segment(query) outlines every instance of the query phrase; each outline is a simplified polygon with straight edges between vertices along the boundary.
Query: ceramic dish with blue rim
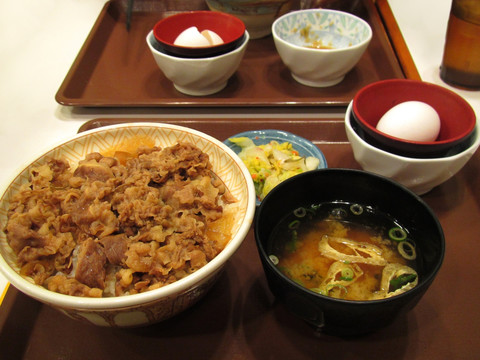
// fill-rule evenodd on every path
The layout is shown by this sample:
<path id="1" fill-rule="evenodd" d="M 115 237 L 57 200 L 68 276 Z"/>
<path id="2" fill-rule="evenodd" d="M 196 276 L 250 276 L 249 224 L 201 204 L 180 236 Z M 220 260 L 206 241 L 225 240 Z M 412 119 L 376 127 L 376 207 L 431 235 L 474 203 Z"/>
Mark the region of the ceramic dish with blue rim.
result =
<path id="1" fill-rule="evenodd" d="M 252 140 L 255 145 L 264 145 L 268 144 L 272 141 L 275 141 L 281 144 L 285 142 L 291 143 L 294 150 L 298 151 L 298 155 L 304 158 L 311 157 L 316 157 L 319 161 L 317 169 L 327 168 L 327 162 L 324 155 L 321 150 L 310 141 L 302 137 L 286 131 L 269 129 L 265 130 L 256 130 L 248 131 L 236 134 L 230 137 L 223 142 L 237 154 L 241 152 L 242 148 L 238 145 L 229 140 L 232 138 L 237 138 L 246 137 Z M 257 195 L 256 205 L 260 205 L 261 201 Z"/>

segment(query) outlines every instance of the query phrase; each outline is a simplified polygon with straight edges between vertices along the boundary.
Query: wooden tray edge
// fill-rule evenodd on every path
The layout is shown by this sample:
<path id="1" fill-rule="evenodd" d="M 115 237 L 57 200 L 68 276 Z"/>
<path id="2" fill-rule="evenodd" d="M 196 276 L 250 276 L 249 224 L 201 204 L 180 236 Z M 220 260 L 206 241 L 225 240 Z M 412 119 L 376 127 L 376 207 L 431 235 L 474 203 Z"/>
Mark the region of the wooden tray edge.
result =
<path id="1" fill-rule="evenodd" d="M 375 12 L 376 16 L 379 20 L 379 25 L 383 27 L 384 32 L 389 42 L 400 68 L 406 78 L 416 79 L 420 79 L 419 75 L 407 46 L 403 38 L 387 0 L 371 0 L 364 2 L 368 12 Z M 178 107 L 174 104 L 162 104 L 126 103 L 122 105 L 111 105 L 100 100 L 97 103 L 89 105 L 82 105 L 74 98 L 70 98 L 65 95 L 66 88 L 74 74 L 77 67 L 81 65 L 79 60 L 84 56 L 89 44 L 102 22 L 101 18 L 105 17 L 108 9 L 112 4 L 113 0 L 109 0 L 104 4 L 87 37 L 74 60 L 66 76 L 62 82 L 55 95 L 55 99 L 57 103 L 63 106 L 96 107 L 104 108 L 109 107 L 138 107 L 155 108 L 162 107 L 166 108 L 171 107 Z M 321 106 L 326 108 L 331 107 L 346 107 L 348 103 L 337 102 L 333 102 L 322 104 L 306 102 L 298 104 L 287 103 L 257 104 L 235 104 L 232 106 L 245 107 L 284 107 L 305 108 Z M 208 107 L 212 107 L 220 108 L 230 106 L 230 104 L 223 104 L 197 103 L 196 102 L 183 104 L 183 107 L 197 108 Z"/>
<path id="2" fill-rule="evenodd" d="M 408 79 L 421 80 L 420 74 L 419 74 L 407 45 L 403 37 L 400 29 L 389 4 L 387 0 L 375 0 L 376 6 L 382 20 L 388 36 L 400 63 L 405 75 Z"/>

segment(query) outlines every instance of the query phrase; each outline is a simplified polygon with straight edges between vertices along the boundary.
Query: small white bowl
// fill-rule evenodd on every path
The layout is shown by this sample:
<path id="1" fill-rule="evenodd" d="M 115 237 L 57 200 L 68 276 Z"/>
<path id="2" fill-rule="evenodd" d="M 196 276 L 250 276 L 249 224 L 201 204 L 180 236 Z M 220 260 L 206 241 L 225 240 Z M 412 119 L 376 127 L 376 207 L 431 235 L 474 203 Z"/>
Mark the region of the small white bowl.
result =
<path id="1" fill-rule="evenodd" d="M 124 327 L 147 325 L 167 319 L 190 307 L 206 294 L 218 278 L 224 265 L 242 243 L 252 224 L 255 210 L 255 190 L 249 171 L 238 156 L 222 142 L 208 135 L 189 128 L 167 124 L 143 123 L 130 123 L 99 128 L 79 134 L 41 154 L 29 164 L 25 165 L 5 187 L 0 199 L 0 270 L 13 286 L 27 295 L 37 300 L 53 307 L 74 319 L 101 326 Z M 214 172 L 225 184 L 235 198 L 239 200 L 237 216 L 232 223 L 232 237 L 223 250 L 207 264 L 191 274 L 175 282 L 156 289 L 141 293 L 116 297 L 89 298 L 65 295 L 51 291 L 20 275 L 15 253 L 9 245 L 3 230 L 6 224 L 10 202 L 14 193 L 29 180 L 29 170 L 34 166 L 38 166 L 53 158 L 63 158 L 75 165 L 88 154 L 92 152 L 102 152 L 138 136 L 154 140 L 156 146 L 164 147 L 173 145 L 180 141 L 189 142 L 208 154 Z"/>
<path id="2" fill-rule="evenodd" d="M 245 31 L 244 41 L 236 48 L 231 51 L 218 56 L 201 58 L 185 58 L 169 55 L 156 49 L 154 45 L 156 41 L 152 30 L 146 37 L 147 43 L 156 63 L 167 79 L 173 82 L 175 88 L 179 91 L 185 94 L 195 96 L 204 96 L 213 94 L 218 92 L 225 88 L 229 79 L 237 70 L 243 58 L 249 39 L 248 31 Z"/>
<path id="3" fill-rule="evenodd" d="M 283 62 L 289 69 L 294 79 L 304 85 L 315 87 L 326 87 L 335 85 L 341 82 L 345 76 L 357 63 L 367 48 L 372 36 L 372 30 L 367 22 L 349 13 L 334 10 L 318 9 L 310 9 L 290 12 L 277 19 L 272 26 L 272 32 L 276 48 Z M 329 48 L 314 48 L 312 46 Z"/>
<path id="4" fill-rule="evenodd" d="M 413 158 L 405 157 L 384 151 L 371 145 L 362 138 L 352 127 L 351 121 L 352 101 L 347 108 L 345 119 L 345 128 L 348 139 L 352 147 L 355 159 L 364 170 L 385 176 L 394 180 L 400 183 L 419 195 L 425 194 L 435 187 L 441 184 L 449 179 L 459 172 L 474 154 L 480 145 L 480 126 L 477 121 L 475 130 L 476 132 L 475 137 L 471 145 L 463 151 L 455 155 L 438 158 Z"/>

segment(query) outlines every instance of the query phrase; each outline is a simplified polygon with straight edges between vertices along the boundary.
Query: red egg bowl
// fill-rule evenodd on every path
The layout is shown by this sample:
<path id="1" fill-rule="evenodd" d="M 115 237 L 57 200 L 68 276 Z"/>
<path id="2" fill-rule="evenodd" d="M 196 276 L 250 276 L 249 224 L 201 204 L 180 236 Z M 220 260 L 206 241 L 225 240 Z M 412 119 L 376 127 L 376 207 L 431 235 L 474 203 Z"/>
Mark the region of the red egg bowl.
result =
<path id="1" fill-rule="evenodd" d="M 162 19 L 156 23 L 153 29 L 153 33 L 157 42 L 156 47 L 159 51 L 163 51 L 168 54 L 175 56 L 192 58 L 217 56 L 230 51 L 234 49 L 243 41 L 245 32 L 245 25 L 242 20 L 232 15 L 226 13 L 213 11 L 190 11 L 172 15 Z M 183 31 L 195 25 L 200 32 L 204 30 L 209 30 L 214 32 L 220 36 L 224 42 L 223 44 L 205 47 L 191 47 L 174 45 L 175 40 Z"/>
<path id="2" fill-rule="evenodd" d="M 468 102 L 456 93 L 438 85 L 421 81 L 405 79 L 393 79 L 375 82 L 364 87 L 354 96 L 352 108 L 352 120 L 356 122 L 363 132 L 366 141 L 372 145 L 395 154 L 408 157 L 427 158 L 449 156 L 470 145 L 473 138 L 474 129 L 476 124 L 476 117 L 474 111 Z M 439 135 L 435 141 L 429 142 L 410 141 L 388 135 L 376 129 L 377 124 L 383 115 L 394 106 L 407 101 L 420 101 L 430 105 L 436 110 L 440 118 L 441 126 Z"/>

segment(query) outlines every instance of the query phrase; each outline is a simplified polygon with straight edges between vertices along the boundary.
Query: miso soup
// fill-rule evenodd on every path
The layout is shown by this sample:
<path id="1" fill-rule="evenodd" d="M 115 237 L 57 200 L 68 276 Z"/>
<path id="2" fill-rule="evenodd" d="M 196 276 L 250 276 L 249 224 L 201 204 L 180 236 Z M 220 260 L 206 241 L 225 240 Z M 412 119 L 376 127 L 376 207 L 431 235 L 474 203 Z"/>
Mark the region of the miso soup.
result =
<path id="1" fill-rule="evenodd" d="M 349 300 L 370 300 L 381 299 L 397 295 L 415 287 L 419 281 L 416 266 L 416 249 L 415 242 L 408 230 L 387 215 L 367 206 L 340 202 L 316 204 L 299 208 L 292 212 L 275 227 L 270 240 L 270 259 L 282 273 L 295 282 L 313 291 L 327 296 Z"/>

